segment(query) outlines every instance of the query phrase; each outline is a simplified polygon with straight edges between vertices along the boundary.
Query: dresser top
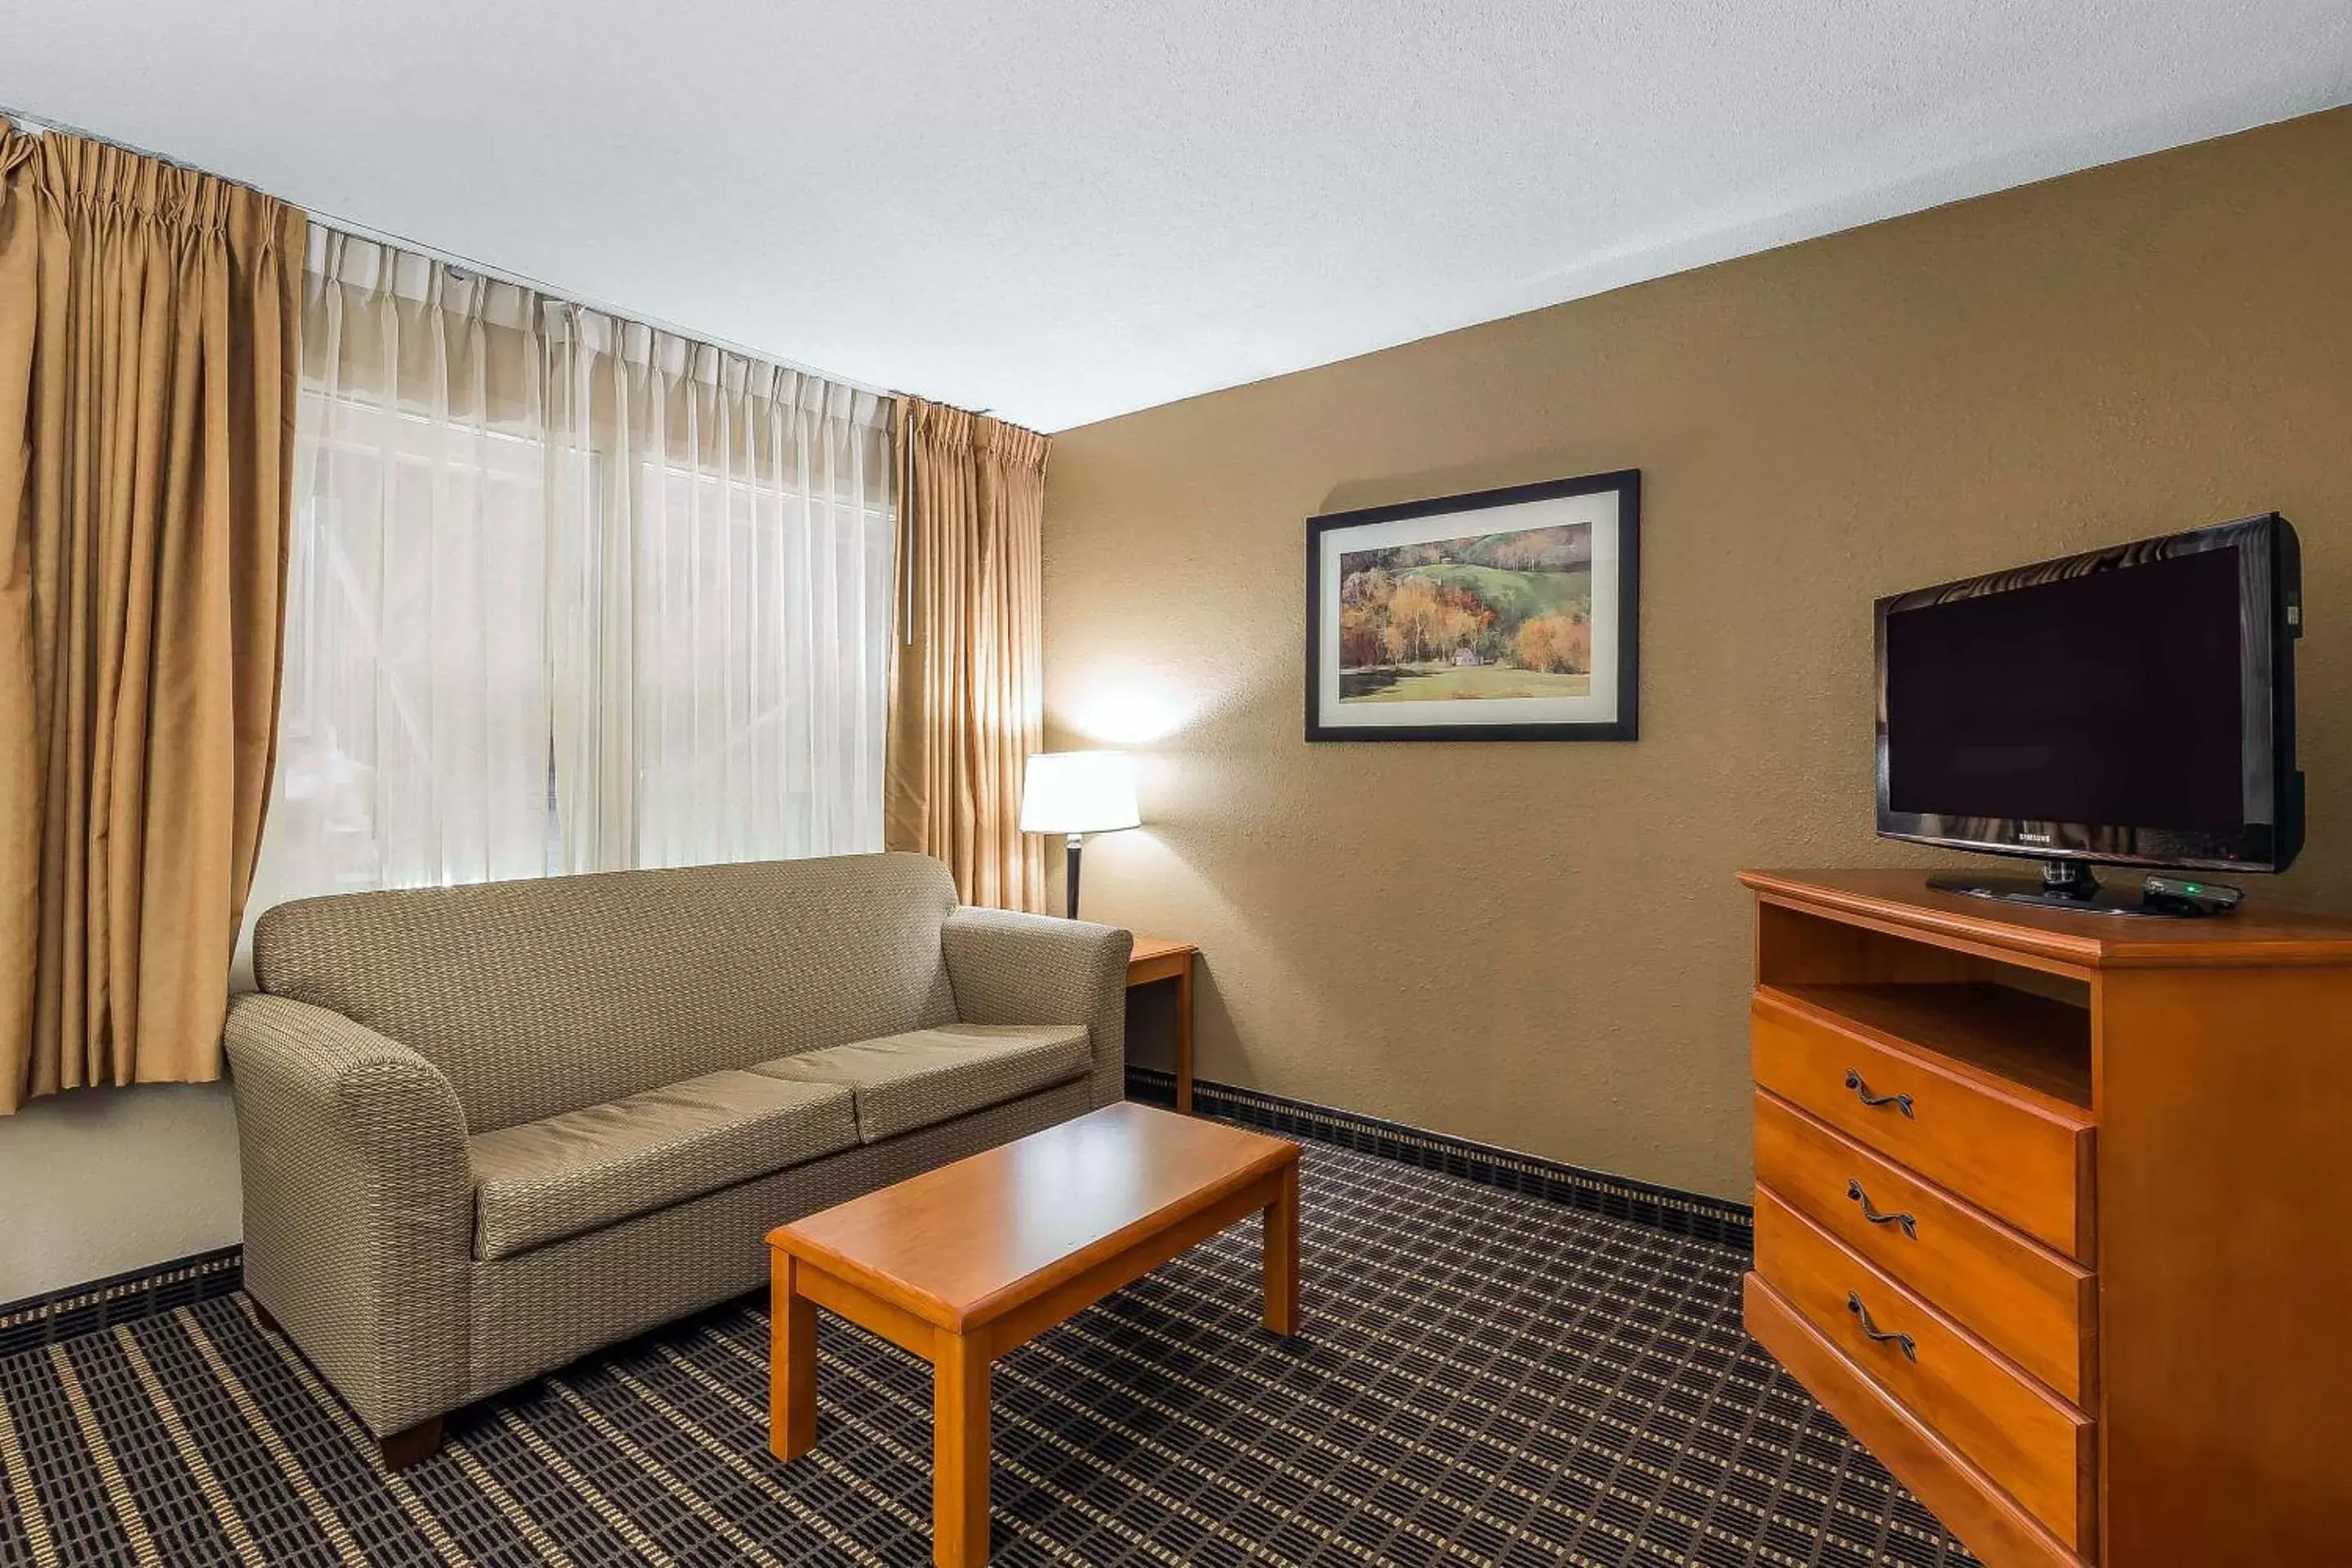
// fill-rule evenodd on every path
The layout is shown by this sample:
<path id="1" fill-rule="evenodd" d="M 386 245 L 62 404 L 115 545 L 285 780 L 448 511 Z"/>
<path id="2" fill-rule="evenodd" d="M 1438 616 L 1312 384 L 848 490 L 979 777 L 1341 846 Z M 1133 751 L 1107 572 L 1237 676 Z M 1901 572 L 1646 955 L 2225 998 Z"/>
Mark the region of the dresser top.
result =
<path id="1" fill-rule="evenodd" d="M 2076 912 L 2004 903 L 1928 889 L 1926 871 L 1875 868 L 1741 871 L 1740 880 L 1764 900 L 1832 919 L 1962 941 L 2089 968 L 2352 964 L 2352 919 L 2259 907 L 2204 919 L 2142 919 Z"/>

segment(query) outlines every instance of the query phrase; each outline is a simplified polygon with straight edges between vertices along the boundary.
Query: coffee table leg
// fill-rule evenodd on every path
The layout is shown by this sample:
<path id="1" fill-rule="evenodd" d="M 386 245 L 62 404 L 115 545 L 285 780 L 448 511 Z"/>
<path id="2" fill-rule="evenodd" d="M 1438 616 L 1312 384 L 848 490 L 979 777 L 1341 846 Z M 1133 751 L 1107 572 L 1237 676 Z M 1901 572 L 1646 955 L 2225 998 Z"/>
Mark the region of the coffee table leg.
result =
<path id="1" fill-rule="evenodd" d="M 781 1460 L 791 1460 L 808 1451 L 814 1445 L 816 1420 L 816 1310 L 814 1303 L 796 1291 L 798 1263 L 790 1254 L 777 1253 L 773 1258 L 772 1279 L 772 1452 Z"/>
<path id="2" fill-rule="evenodd" d="M 965 1337 L 941 1332 L 935 1355 L 935 1434 L 934 1563 L 940 1568 L 979 1568 L 988 1562 L 990 1542 L 991 1361 L 979 1346 Z"/>
<path id="3" fill-rule="evenodd" d="M 1297 1165 L 1294 1162 L 1280 1175 L 1276 1199 L 1265 1208 L 1264 1215 L 1265 1322 L 1267 1329 L 1286 1336 L 1298 1332 L 1300 1285 L 1298 1254 L 1299 1183 Z"/>

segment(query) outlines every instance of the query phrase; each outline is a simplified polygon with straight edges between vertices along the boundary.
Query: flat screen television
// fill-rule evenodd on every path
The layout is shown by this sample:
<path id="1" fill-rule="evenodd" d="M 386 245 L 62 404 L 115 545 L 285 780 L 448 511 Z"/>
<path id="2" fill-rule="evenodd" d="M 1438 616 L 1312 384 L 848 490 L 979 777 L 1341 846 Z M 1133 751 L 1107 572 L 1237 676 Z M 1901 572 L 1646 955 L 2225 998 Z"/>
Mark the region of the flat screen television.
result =
<path id="1" fill-rule="evenodd" d="M 1882 837 L 2045 860 L 2038 879 L 1937 879 L 1952 890 L 2132 912 L 2141 897 L 2103 894 L 2089 868 L 2094 863 L 2167 869 L 2282 871 L 2296 857 L 2304 836 L 2302 779 L 2296 766 L 2293 646 L 2301 632 L 2300 549 L 2293 527 L 2275 512 L 1889 596 L 1875 604 L 1877 826 Z"/>

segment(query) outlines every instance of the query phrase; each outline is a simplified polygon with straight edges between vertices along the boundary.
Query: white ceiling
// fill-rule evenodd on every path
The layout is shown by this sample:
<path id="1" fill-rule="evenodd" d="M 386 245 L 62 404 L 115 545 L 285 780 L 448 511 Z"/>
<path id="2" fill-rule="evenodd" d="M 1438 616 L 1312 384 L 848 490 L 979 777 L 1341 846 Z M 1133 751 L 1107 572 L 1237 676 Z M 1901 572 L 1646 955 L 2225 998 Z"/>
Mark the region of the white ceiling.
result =
<path id="1" fill-rule="evenodd" d="M 0 10 L 0 103 L 237 177 L 320 211 L 546 281 L 572 293 L 848 376 L 977 406 L 1049 430 L 1323 362 L 1885 216 L 2352 100 L 2352 6 L 2344 0 L 9 0 Z"/>

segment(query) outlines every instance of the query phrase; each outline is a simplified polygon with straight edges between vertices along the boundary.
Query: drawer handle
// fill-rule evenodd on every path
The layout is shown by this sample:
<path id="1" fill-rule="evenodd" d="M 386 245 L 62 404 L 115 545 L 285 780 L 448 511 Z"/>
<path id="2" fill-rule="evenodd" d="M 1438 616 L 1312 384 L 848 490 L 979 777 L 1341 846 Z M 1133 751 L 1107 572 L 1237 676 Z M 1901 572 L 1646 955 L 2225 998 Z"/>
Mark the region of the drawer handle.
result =
<path id="1" fill-rule="evenodd" d="M 1917 1237 L 1915 1217 L 1909 1213 L 1883 1213 L 1874 1209 L 1858 1180 L 1849 1179 L 1847 1196 L 1860 1205 L 1863 1216 L 1870 1223 L 1875 1225 L 1894 1224 L 1898 1226 L 1907 1237 L 1916 1241 Z"/>
<path id="2" fill-rule="evenodd" d="M 1864 1106 L 1874 1107 L 1893 1104 L 1906 1119 L 1915 1118 L 1913 1099 L 1907 1092 L 1890 1095 L 1874 1095 L 1857 1069 L 1848 1068 L 1845 1075 L 1843 1086 L 1855 1091 Z"/>
<path id="3" fill-rule="evenodd" d="M 1846 1301 L 1847 1309 L 1856 1316 L 1863 1332 L 1870 1340 L 1880 1342 L 1895 1342 L 1908 1360 L 1916 1363 L 1916 1342 L 1912 1336 L 1903 1333 L 1884 1331 L 1877 1329 L 1857 1293 L 1850 1291 Z"/>

